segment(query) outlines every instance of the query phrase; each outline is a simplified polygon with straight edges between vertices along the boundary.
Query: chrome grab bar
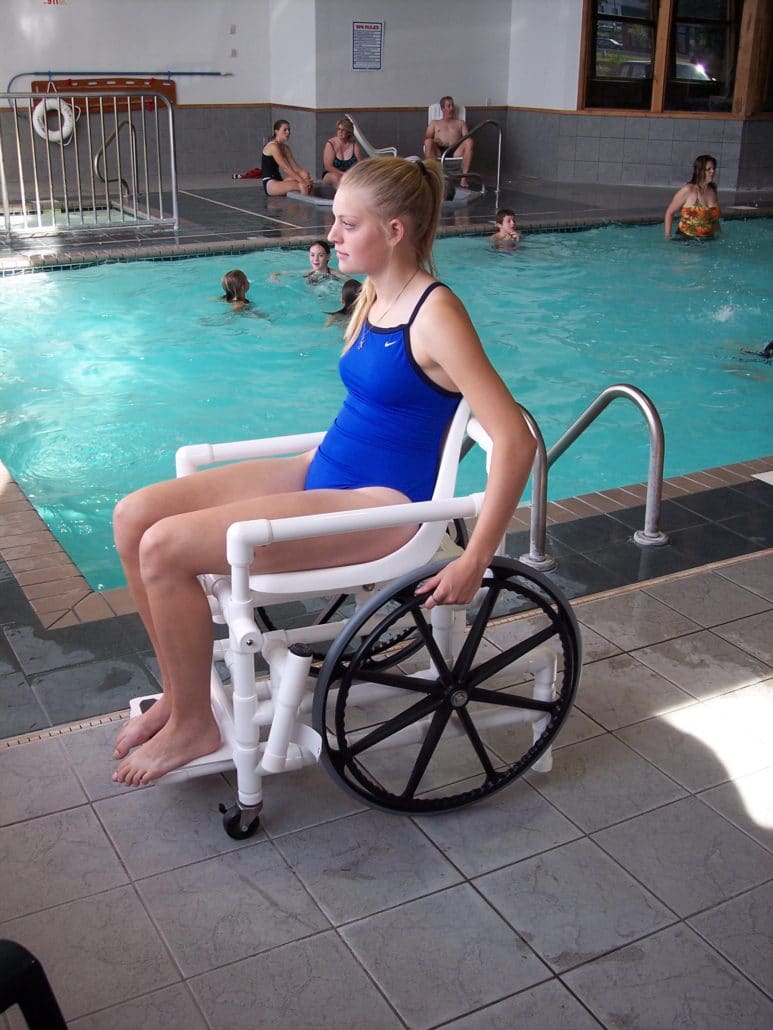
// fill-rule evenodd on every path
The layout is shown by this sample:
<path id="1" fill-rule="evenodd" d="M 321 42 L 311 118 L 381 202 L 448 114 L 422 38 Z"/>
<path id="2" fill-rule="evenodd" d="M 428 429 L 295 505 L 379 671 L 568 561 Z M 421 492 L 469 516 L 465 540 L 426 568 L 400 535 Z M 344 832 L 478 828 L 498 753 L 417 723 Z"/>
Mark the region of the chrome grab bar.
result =
<path id="1" fill-rule="evenodd" d="M 122 196 L 128 197 L 131 191 L 129 185 L 122 176 L 112 177 L 107 177 L 107 171 L 105 153 L 108 146 L 116 139 L 121 129 L 128 125 L 132 142 L 131 151 L 134 158 L 133 165 L 133 179 L 136 183 L 138 178 L 136 164 L 136 131 L 129 121 L 123 120 L 105 141 L 96 154 L 93 161 L 94 172 L 103 184 L 120 181 Z M 105 173 L 103 174 L 100 168 L 101 161 L 105 161 Z M 120 164 L 120 148 L 118 148 L 119 162 Z"/>
<path id="2" fill-rule="evenodd" d="M 611 402 L 618 398 L 628 399 L 638 407 L 644 416 L 649 435 L 649 459 L 644 528 L 634 533 L 634 541 L 641 546 L 658 546 L 668 543 L 668 536 L 659 529 L 665 446 L 664 432 L 660 417 L 652 401 L 638 388 L 625 384 L 616 384 L 605 388 L 547 452 L 538 424 L 530 413 L 522 408 L 527 422 L 537 442 L 537 450 L 532 472 L 532 499 L 530 521 L 530 551 L 520 559 L 533 567 L 544 570 L 555 568 L 556 560 L 545 553 L 547 506 L 547 488 L 548 470 L 554 463 L 596 419 Z"/>
<path id="3" fill-rule="evenodd" d="M 500 189 L 501 173 L 502 137 L 502 129 L 498 122 L 492 119 L 486 119 L 475 126 L 457 141 L 445 149 L 440 156 L 441 167 L 445 170 L 445 161 L 447 157 L 453 157 L 453 153 L 462 143 L 471 138 L 481 129 L 486 126 L 490 125 L 496 128 L 498 136 L 497 173 L 495 195 L 495 203 L 498 207 Z"/>

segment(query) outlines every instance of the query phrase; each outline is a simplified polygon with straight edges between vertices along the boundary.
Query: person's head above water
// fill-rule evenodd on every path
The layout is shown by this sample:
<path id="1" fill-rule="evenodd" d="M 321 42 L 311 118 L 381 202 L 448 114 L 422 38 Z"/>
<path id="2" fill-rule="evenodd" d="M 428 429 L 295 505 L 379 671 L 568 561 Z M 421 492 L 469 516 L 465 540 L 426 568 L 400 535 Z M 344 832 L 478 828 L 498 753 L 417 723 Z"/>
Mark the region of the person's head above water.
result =
<path id="1" fill-rule="evenodd" d="M 717 167 L 717 161 L 712 155 L 704 154 L 697 157 L 694 162 L 693 169 L 693 174 L 690 182 L 695 185 L 702 187 L 713 182 Z"/>
<path id="2" fill-rule="evenodd" d="M 246 302 L 246 294 L 249 288 L 250 284 L 249 280 L 244 272 L 238 269 L 233 269 L 224 274 L 221 281 L 221 286 L 224 292 L 224 300 Z"/>
<path id="3" fill-rule="evenodd" d="M 334 312 L 327 312 L 333 316 L 349 316 L 351 313 L 362 289 L 362 284 L 359 280 L 351 278 L 345 281 L 342 286 L 341 295 L 342 307 Z"/>
<path id="4" fill-rule="evenodd" d="M 328 269 L 328 265 L 331 252 L 331 247 L 327 240 L 318 240 L 313 242 L 309 248 L 309 260 L 312 267 L 312 272 L 326 272 Z"/>

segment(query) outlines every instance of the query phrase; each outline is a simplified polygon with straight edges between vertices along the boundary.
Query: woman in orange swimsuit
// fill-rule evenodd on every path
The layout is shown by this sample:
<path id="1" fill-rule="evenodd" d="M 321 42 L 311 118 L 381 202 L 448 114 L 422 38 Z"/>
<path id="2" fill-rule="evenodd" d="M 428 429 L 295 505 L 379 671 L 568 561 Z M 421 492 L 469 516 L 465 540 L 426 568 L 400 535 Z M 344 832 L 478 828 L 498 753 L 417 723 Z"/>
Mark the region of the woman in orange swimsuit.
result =
<path id="1" fill-rule="evenodd" d="M 683 237 L 695 237 L 704 238 L 713 236 L 719 229 L 720 211 L 716 186 L 714 180 L 717 164 L 715 158 L 710 155 L 700 155 L 695 159 L 692 179 L 677 191 L 665 212 L 664 223 L 666 240 L 671 238 L 674 217 L 679 211 L 678 232 Z"/>

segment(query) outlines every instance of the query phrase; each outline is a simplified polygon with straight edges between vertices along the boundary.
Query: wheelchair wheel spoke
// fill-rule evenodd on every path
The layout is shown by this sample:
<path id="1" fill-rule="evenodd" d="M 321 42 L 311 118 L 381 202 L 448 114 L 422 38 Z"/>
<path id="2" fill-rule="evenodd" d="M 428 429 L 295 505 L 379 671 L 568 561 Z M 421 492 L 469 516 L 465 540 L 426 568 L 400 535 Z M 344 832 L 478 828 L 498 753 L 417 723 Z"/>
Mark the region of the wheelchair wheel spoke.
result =
<path id="1" fill-rule="evenodd" d="M 497 691 L 480 688 L 476 688 L 470 691 L 470 700 L 501 706 L 540 712 L 552 713 L 556 706 L 556 701 L 545 701 L 521 695 L 509 694 L 502 691 Z"/>
<path id="2" fill-rule="evenodd" d="M 423 641 L 427 649 L 428 655 L 438 674 L 439 680 L 448 686 L 451 682 L 451 671 L 434 638 L 431 627 L 424 616 L 423 612 L 420 607 L 415 613 L 416 623 Z"/>
<path id="3" fill-rule="evenodd" d="M 404 798 L 413 798 L 416 791 L 426 771 L 430 761 L 434 754 L 449 718 L 451 709 L 445 706 L 435 712 L 428 731 L 410 775 L 403 794 Z"/>
<path id="4" fill-rule="evenodd" d="M 418 676 L 410 676 L 405 674 L 385 672 L 378 670 L 371 670 L 368 666 L 367 677 L 368 683 L 390 686 L 400 690 L 415 693 L 436 694 L 441 690 L 435 678 L 429 679 Z"/>
<path id="5" fill-rule="evenodd" d="M 492 764 L 488 753 L 481 739 L 468 710 L 460 710 L 458 715 L 463 725 L 469 739 L 488 779 L 492 781 L 496 778 L 496 772 Z"/>
<path id="6" fill-rule="evenodd" d="M 487 587 L 485 599 L 476 613 L 455 666 L 454 673 L 460 678 L 466 677 L 486 629 L 500 591 L 497 585 L 491 585 Z"/>
<path id="7" fill-rule="evenodd" d="M 351 755 L 356 757 L 368 749 L 396 734 L 436 711 L 441 703 L 439 698 L 426 698 L 417 702 L 405 711 L 383 723 L 375 729 L 347 747 Z"/>
<path id="8" fill-rule="evenodd" d="M 471 671 L 466 680 L 468 687 L 474 687 L 478 684 L 484 682 L 492 676 L 511 665 L 519 659 L 527 655 L 557 635 L 556 626 L 550 625 L 541 631 L 534 634 L 525 640 L 493 656 Z"/>

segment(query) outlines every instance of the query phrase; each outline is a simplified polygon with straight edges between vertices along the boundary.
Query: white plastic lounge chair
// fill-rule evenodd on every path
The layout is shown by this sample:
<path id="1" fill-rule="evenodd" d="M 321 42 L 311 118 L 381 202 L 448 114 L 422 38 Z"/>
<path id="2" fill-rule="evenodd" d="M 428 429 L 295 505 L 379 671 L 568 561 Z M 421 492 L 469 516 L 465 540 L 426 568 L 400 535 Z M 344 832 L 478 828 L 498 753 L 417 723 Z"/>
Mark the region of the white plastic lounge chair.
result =
<path id="1" fill-rule="evenodd" d="M 357 142 L 368 157 L 383 156 L 397 156 L 397 151 L 396 147 L 376 148 L 367 138 L 364 134 L 354 118 L 351 114 L 346 114 L 346 116 L 352 124 L 354 136 Z"/>
<path id="2" fill-rule="evenodd" d="M 224 741 L 221 749 L 161 778 L 162 783 L 236 768 L 238 802 L 221 808 L 225 831 L 236 840 L 251 836 L 259 826 L 263 776 L 322 762 L 343 788 L 373 807 L 405 813 L 446 811 L 469 804 L 499 790 L 529 768 L 547 772 L 551 766 L 550 744 L 570 709 L 581 671 L 580 638 L 571 608 L 545 577 L 506 557 L 494 558 L 471 608 L 440 606 L 427 613 L 415 588 L 460 550 L 445 535 L 450 521 L 477 515 L 483 494 L 453 497 L 461 448 L 466 436 L 490 450 L 490 441 L 462 401 L 448 432 L 431 501 L 322 515 L 234 523 L 226 535 L 231 575 L 201 577 L 216 622 L 228 624 L 228 638 L 215 642 L 211 680 L 212 705 Z M 272 542 L 416 522 L 421 526 L 410 541 L 385 558 L 355 565 L 270 575 L 250 575 L 255 549 Z M 324 433 L 234 443 L 185 447 L 177 453 L 178 475 L 194 474 L 202 466 L 218 462 L 299 452 L 319 443 Z M 282 602 L 314 598 L 305 624 L 282 629 Z M 142 712 L 153 698 L 134 699 L 131 714 Z M 258 675 L 255 658 L 261 658 L 269 673 Z M 527 611 L 530 617 L 515 626 L 514 621 Z"/>

